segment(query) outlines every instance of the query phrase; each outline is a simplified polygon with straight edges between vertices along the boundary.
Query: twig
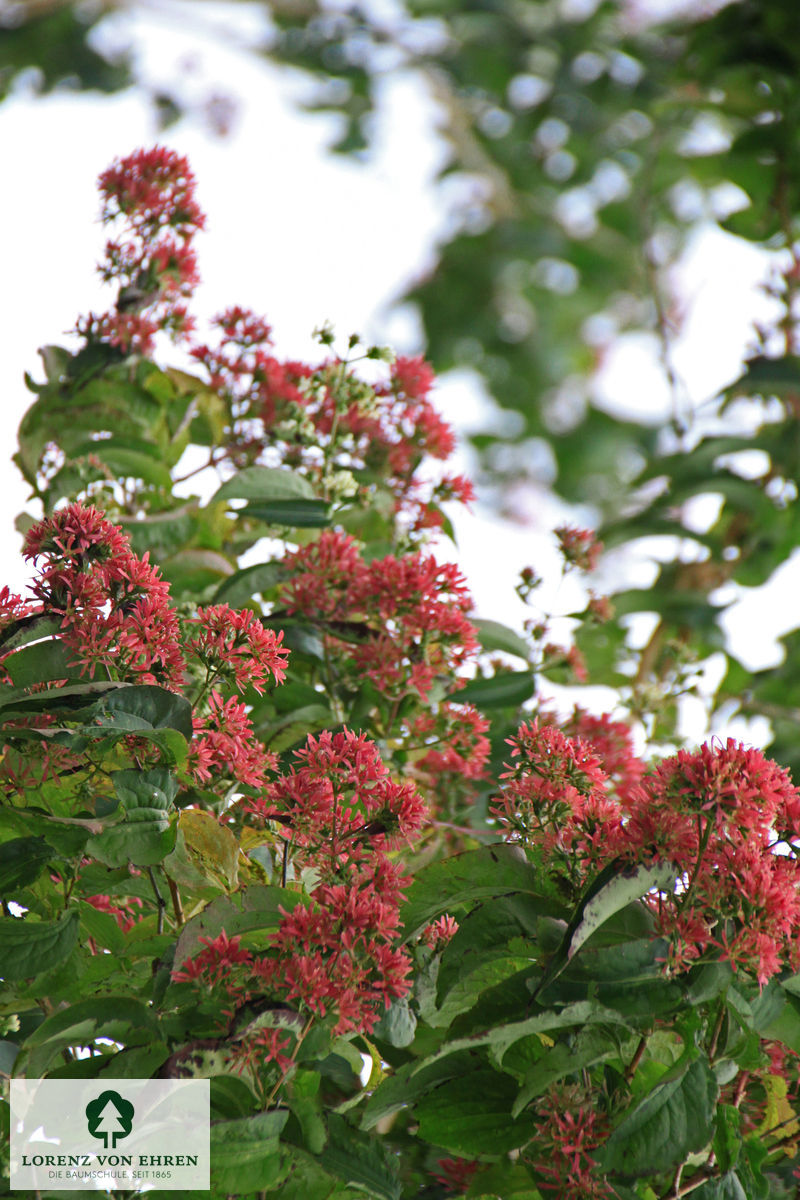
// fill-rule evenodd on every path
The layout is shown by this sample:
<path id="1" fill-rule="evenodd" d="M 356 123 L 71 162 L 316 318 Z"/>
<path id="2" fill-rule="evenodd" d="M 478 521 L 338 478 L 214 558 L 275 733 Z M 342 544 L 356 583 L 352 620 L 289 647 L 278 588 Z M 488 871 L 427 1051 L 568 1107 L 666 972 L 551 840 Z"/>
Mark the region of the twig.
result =
<path id="1" fill-rule="evenodd" d="M 148 867 L 147 869 L 158 907 L 157 932 L 160 936 L 164 930 L 164 921 L 166 906 L 166 902 L 158 887 L 152 867 Z"/>
<path id="2" fill-rule="evenodd" d="M 175 917 L 180 927 L 185 923 L 185 916 L 182 907 L 182 903 L 177 885 L 171 877 L 166 876 L 172 900 Z"/>
<path id="3" fill-rule="evenodd" d="M 726 1011 L 725 1001 L 721 1001 L 720 1007 L 713 1031 L 708 1053 L 709 1060 L 713 1061 L 716 1053 Z"/>
<path id="4" fill-rule="evenodd" d="M 647 1046 L 648 1038 L 646 1034 L 642 1036 L 633 1056 L 625 1072 L 625 1081 L 630 1083 L 637 1070 Z"/>

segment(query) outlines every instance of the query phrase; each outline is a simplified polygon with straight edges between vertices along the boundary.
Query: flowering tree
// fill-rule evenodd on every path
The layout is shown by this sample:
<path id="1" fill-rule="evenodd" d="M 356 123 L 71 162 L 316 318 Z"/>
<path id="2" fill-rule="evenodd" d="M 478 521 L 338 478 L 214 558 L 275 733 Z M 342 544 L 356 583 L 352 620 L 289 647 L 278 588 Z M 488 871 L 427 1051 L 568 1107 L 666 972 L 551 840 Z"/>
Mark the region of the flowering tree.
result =
<path id="1" fill-rule="evenodd" d="M 203 341 L 187 307 L 197 275 L 192 239 L 203 220 L 187 161 L 159 147 L 116 162 L 100 179 L 109 238 L 101 273 L 118 290 L 109 311 L 78 320 L 79 350 L 45 349 L 46 378 L 22 424 L 17 462 L 46 515 L 26 526 L 24 555 L 35 571 L 26 597 L 0 592 L 0 776 L 0 956 L 4 1077 L 211 1078 L 213 1197 L 448 1197 L 752 1200 L 797 1194 L 800 962 L 800 794 L 783 766 L 732 740 L 684 749 L 675 734 L 674 705 L 686 679 L 661 672 L 647 693 L 644 652 L 618 714 L 557 713 L 541 697 L 547 680 L 585 679 L 581 645 L 589 650 L 593 682 L 620 682 L 625 648 L 608 636 L 607 676 L 595 665 L 611 602 L 590 592 L 572 646 L 556 646 L 538 615 L 522 634 L 474 616 L 464 578 L 430 549 L 450 528 L 443 504 L 470 502 L 470 482 L 446 472 L 454 436 L 432 407 L 428 366 L 351 340 L 339 353 L 331 330 L 320 329 L 321 363 L 288 362 L 275 355 L 266 322 L 239 307 L 224 311 Z M 601 549 L 591 533 L 565 525 L 555 532 L 566 570 L 590 574 Z M 196 365 L 189 371 L 160 365 L 170 338 Z M 185 494 L 189 479 L 215 477 L 210 500 Z M 518 590 L 532 601 L 538 577 L 527 569 Z"/>

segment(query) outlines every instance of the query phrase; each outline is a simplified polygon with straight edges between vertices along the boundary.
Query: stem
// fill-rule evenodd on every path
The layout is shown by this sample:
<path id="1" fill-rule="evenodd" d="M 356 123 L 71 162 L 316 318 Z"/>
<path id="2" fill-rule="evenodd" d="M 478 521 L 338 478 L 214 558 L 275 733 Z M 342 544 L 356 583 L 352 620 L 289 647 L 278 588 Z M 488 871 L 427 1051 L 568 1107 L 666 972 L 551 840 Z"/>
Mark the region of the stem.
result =
<path id="1" fill-rule="evenodd" d="M 305 1038 L 312 1027 L 315 1019 L 312 1013 L 308 1018 L 303 1028 L 300 1032 L 297 1037 L 296 1043 L 290 1056 L 290 1060 L 294 1062 L 301 1046 Z M 284 1075 L 281 1075 L 266 1098 L 264 1106 L 265 1110 L 269 1108 L 283 1082 Z"/>
<path id="2" fill-rule="evenodd" d="M 703 857 L 710 837 L 712 825 L 712 820 L 707 817 L 705 828 L 699 840 L 698 856 L 688 885 L 678 905 L 678 910 L 683 911 L 688 901 L 697 878 Z M 698 814 L 697 822 L 699 828 L 701 819 Z"/>
<path id="3" fill-rule="evenodd" d="M 429 824 L 435 828 L 443 828 L 467 835 L 472 838 L 478 840 L 484 837 L 491 838 L 493 843 L 498 843 L 498 835 L 496 831 L 490 830 L 484 830 L 471 828 L 445 821 L 439 820 L 433 820 Z"/>
<path id="4" fill-rule="evenodd" d="M 185 918 L 182 906 L 179 890 L 174 880 L 165 874 L 168 884 L 172 900 L 175 919 L 180 927 L 185 923 Z"/>
<path id="5" fill-rule="evenodd" d="M 749 1076 L 748 1072 L 743 1072 L 737 1082 L 736 1090 L 733 1101 L 733 1107 L 738 1109 L 743 1099 L 747 1083 Z"/>
<path id="6" fill-rule="evenodd" d="M 719 1010 L 713 1031 L 708 1052 L 709 1061 L 713 1061 L 716 1053 L 726 1011 L 724 999 L 720 1004 Z"/>
<path id="7" fill-rule="evenodd" d="M 215 467 L 225 456 L 223 455 L 217 457 L 212 454 L 209 457 L 208 461 L 200 466 L 195 468 L 183 475 L 173 479 L 173 484 L 177 484 L 187 480 L 207 469 Z M 180 432 L 180 428 L 175 435 Z"/>
<path id="8" fill-rule="evenodd" d="M 682 1162 L 677 1168 L 672 1181 L 668 1188 L 658 1200 L 674 1200 L 674 1198 L 680 1197 L 683 1193 L 680 1188 L 680 1183 L 684 1165 Z"/>
<path id="9" fill-rule="evenodd" d="M 648 1034 L 643 1034 L 640 1039 L 633 1056 L 625 1072 L 625 1078 L 626 1082 L 630 1082 L 635 1074 L 646 1049 L 648 1040 Z"/>
<path id="10" fill-rule="evenodd" d="M 158 887 L 152 867 L 148 867 L 147 870 L 158 908 L 157 932 L 160 936 L 164 931 L 164 921 L 166 906 L 166 902 Z"/>

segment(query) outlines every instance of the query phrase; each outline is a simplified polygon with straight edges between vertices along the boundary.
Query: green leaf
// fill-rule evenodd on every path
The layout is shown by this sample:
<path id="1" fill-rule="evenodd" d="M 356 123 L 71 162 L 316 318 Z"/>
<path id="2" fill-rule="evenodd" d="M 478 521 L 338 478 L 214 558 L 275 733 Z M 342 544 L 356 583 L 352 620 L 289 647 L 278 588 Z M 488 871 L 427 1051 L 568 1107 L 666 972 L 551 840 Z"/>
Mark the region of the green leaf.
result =
<path id="1" fill-rule="evenodd" d="M 213 604 L 226 603 L 235 608 L 247 604 L 254 595 L 270 591 L 285 575 L 285 566 L 279 561 L 263 562 L 237 571 L 219 585 L 213 596 Z"/>
<path id="2" fill-rule="evenodd" d="M 581 1027 L 591 1024 L 602 1024 L 627 1028 L 625 1018 L 614 1010 L 604 1007 L 593 1000 L 567 1004 L 558 1009 L 550 1009 L 514 1022 L 496 1025 L 490 1029 L 446 1042 L 436 1051 L 414 1067 L 411 1077 L 451 1055 L 485 1046 L 489 1047 L 496 1062 L 504 1067 L 504 1058 L 510 1047 L 534 1034 L 549 1033 L 554 1030 Z"/>
<path id="3" fill-rule="evenodd" d="M 297 709 L 289 715 L 282 715 L 280 719 L 264 724 L 254 721 L 254 730 L 268 749 L 278 754 L 304 740 L 309 733 L 328 728 L 336 724 L 336 719 L 325 704 L 314 703 Z"/>
<path id="4" fill-rule="evenodd" d="M 67 1046 L 90 1046 L 99 1038 L 107 1038 L 127 1046 L 148 1046 L 158 1038 L 159 1027 L 153 1011 L 137 999 L 124 995 L 91 998 L 83 1000 L 53 1014 L 44 1021 L 30 1034 L 25 1043 L 26 1069 L 36 1076 L 44 1074 L 52 1061 Z"/>
<path id="5" fill-rule="evenodd" d="M 326 501 L 314 499 L 298 499 L 294 500 L 278 500 L 267 502 L 248 503 L 239 515 L 274 525 L 304 528 L 319 528 L 330 525 L 329 506 Z"/>
<path id="6" fill-rule="evenodd" d="M 47 863 L 55 854 L 54 848 L 47 843 L 43 836 L 15 838 L 0 844 L 0 895 L 9 900 L 16 889 L 28 886 L 38 878 Z"/>
<path id="7" fill-rule="evenodd" d="M 215 1184 L 223 1190 L 244 1193 L 272 1187 L 280 1173 L 281 1163 L 279 1138 L 289 1116 L 288 1111 L 269 1111 L 232 1121 L 211 1123 L 210 1137 L 212 1174 Z"/>
<path id="8" fill-rule="evenodd" d="M 8 917 L 0 922 L 0 973 L 6 981 L 23 979 L 37 975 L 65 960 L 77 943 L 79 920 L 77 911 L 72 910 L 53 922 L 37 922 L 29 918 L 18 918 Z"/>
<path id="9" fill-rule="evenodd" d="M 671 887 L 676 877 L 675 868 L 670 864 L 659 862 L 650 866 L 632 866 L 616 860 L 607 865 L 588 887 L 565 933 L 561 944 L 551 960 L 536 990 L 535 995 L 555 979 L 587 940 L 612 916 L 654 888 L 663 889 Z"/>
<path id="10" fill-rule="evenodd" d="M 477 630 L 481 647 L 486 651 L 502 651 L 522 658 L 528 661 L 530 654 L 530 648 L 524 639 L 513 630 L 502 624 L 492 620 L 472 619 L 472 623 Z"/>
<path id="11" fill-rule="evenodd" d="M 95 680 L 89 683 L 68 685 L 62 688 L 48 689 L 30 696 L 22 695 L 3 695 L 0 699 L 0 716 L 4 721 L 37 712 L 53 710 L 63 717 L 72 712 L 88 718 L 93 714 L 97 697 L 106 697 L 111 693 L 126 689 L 131 686 L 110 681 Z"/>
<path id="12" fill-rule="evenodd" d="M 302 900 L 301 893 L 274 886 L 253 885 L 236 893 L 235 898 L 224 896 L 219 897 L 206 906 L 202 912 L 188 920 L 181 930 L 175 950 L 175 965 L 180 966 L 201 949 L 200 938 L 214 939 L 224 930 L 228 936 L 243 935 L 256 930 L 273 930 L 278 928 L 281 918 L 280 908 L 289 911 Z"/>
<path id="13" fill-rule="evenodd" d="M 34 641 L 38 641 L 57 634 L 61 626 L 61 621 L 46 614 L 42 614 L 23 618 L 9 624 L 0 633 L 0 645 L 4 654 Z"/>
<path id="14" fill-rule="evenodd" d="M 224 556 L 214 550 L 193 548 L 179 551 L 161 561 L 161 571 L 164 578 L 170 583 L 172 596 L 188 593 L 194 596 L 232 574 L 231 564 Z"/>
<path id="15" fill-rule="evenodd" d="M 693 1200 L 754 1200 L 754 1196 L 744 1190 L 738 1175 L 730 1170 L 719 1179 L 707 1181 L 691 1193 Z"/>
<path id="16" fill-rule="evenodd" d="M 456 702 L 471 703 L 482 709 L 505 707 L 517 707 L 533 696 L 535 689 L 535 677 L 533 671 L 505 672 L 489 678 L 481 678 L 468 683 L 463 689 L 450 693 L 448 698 Z"/>
<path id="17" fill-rule="evenodd" d="M 623 1178 L 636 1178 L 668 1171 L 692 1154 L 705 1148 L 712 1137 L 718 1086 L 707 1061 L 703 1057 L 687 1064 L 685 1057 L 623 1118 L 598 1156 L 603 1171 L 619 1173 Z"/>
<path id="18" fill-rule="evenodd" d="M 113 692 L 102 699 L 98 706 L 99 710 L 110 715 L 124 713 L 138 718 L 155 729 L 167 728 L 177 730 L 190 743 L 193 737 L 192 706 L 186 697 L 155 685 L 132 685 Z"/>
<path id="19" fill-rule="evenodd" d="M 395 1047 L 402 1048 L 409 1046 L 413 1043 L 417 1024 L 417 1020 L 409 1005 L 407 996 L 394 1001 L 388 1010 L 384 1012 L 374 1029 L 373 1035 L 376 1039 L 383 1040 Z"/>
<path id="20" fill-rule="evenodd" d="M 742 1147 L 741 1126 L 741 1115 L 738 1109 L 728 1104 L 720 1104 L 716 1113 L 716 1125 L 713 1144 L 715 1159 L 721 1171 L 727 1172 L 736 1167 Z"/>
<path id="21" fill-rule="evenodd" d="M 779 1041 L 797 1053 L 800 1053 L 800 998 L 793 996 L 785 996 L 785 1000 L 774 1016 L 774 1006 L 767 1007 L 762 995 L 753 1004 L 753 1024 L 763 1037 Z"/>
<path id="22" fill-rule="evenodd" d="M 86 442 L 74 447 L 71 454 L 73 458 L 90 454 L 94 455 L 107 465 L 118 479 L 129 478 L 138 479 L 166 491 L 171 491 L 172 481 L 170 471 L 158 456 L 158 451 L 155 446 L 149 449 L 131 447 L 126 439 L 111 438 Z"/>
<path id="23" fill-rule="evenodd" d="M 606 1029 L 591 1026 L 580 1030 L 576 1037 L 567 1042 L 559 1041 L 549 1050 L 525 1074 L 519 1094 L 512 1108 L 512 1117 L 518 1117 L 533 1099 L 539 1096 L 555 1081 L 596 1064 L 620 1056 L 621 1051 L 619 1037 Z M 503 1069 L 513 1073 L 514 1064 L 512 1055 L 505 1055 L 503 1059 Z"/>
<path id="24" fill-rule="evenodd" d="M 327 1140 L 327 1130 L 322 1114 L 322 1109 L 319 1094 L 321 1078 L 317 1071 L 305 1070 L 298 1070 L 291 1082 L 289 1089 L 289 1106 L 301 1126 L 305 1146 L 311 1154 L 319 1155 L 323 1150 Z"/>
<path id="25" fill-rule="evenodd" d="M 77 677 L 80 673 L 75 667 L 70 665 L 71 657 L 61 641 L 53 638 L 27 645 L 10 655 L 4 662 L 4 666 L 15 687 L 26 688 L 37 683 Z"/>
<path id="26" fill-rule="evenodd" d="M 324 1169 L 347 1185 L 365 1193 L 376 1200 L 400 1200 L 402 1191 L 398 1175 L 398 1164 L 396 1159 L 378 1139 L 368 1138 L 354 1129 L 338 1114 L 330 1113 L 328 1120 L 329 1141 L 323 1152 L 314 1158 Z"/>
<path id="27" fill-rule="evenodd" d="M 485 900 L 459 922 L 459 929 L 443 951 L 437 982 L 437 1000 L 442 1002 L 452 989 L 462 987 L 477 968 L 494 959 L 518 956 L 522 947 L 528 946 L 531 959 L 544 953 L 541 937 L 542 905 L 522 893 Z M 564 922 L 554 923 L 558 925 L 559 931 L 563 930 Z"/>
<path id="28" fill-rule="evenodd" d="M 120 867 L 130 862 L 137 866 L 152 866 L 162 862 L 174 847 L 177 833 L 177 822 L 172 823 L 163 809 L 139 807 L 126 810 L 124 820 L 105 829 L 99 834 L 93 836 L 86 842 L 86 853 L 109 867 Z"/>
<path id="29" fill-rule="evenodd" d="M 519 892 L 535 897 L 543 915 L 559 917 L 565 915 L 560 906 L 540 895 L 538 875 L 518 847 L 502 843 L 498 843 L 436 862 L 417 873 L 407 893 L 407 898 L 401 909 L 401 919 L 406 939 L 413 937 L 422 927 L 445 912 L 487 897 Z"/>
<path id="30" fill-rule="evenodd" d="M 420 1125 L 420 1136 L 428 1142 L 465 1157 L 486 1154 L 498 1155 L 519 1148 L 530 1139 L 532 1131 L 529 1118 L 514 1120 L 511 1114 L 517 1093 L 517 1086 L 510 1076 L 500 1074 L 488 1068 L 483 1068 L 445 1082 L 415 1105 L 414 1114 Z"/>
<path id="31" fill-rule="evenodd" d="M 741 395 L 774 396 L 794 395 L 800 387 L 800 357 L 790 355 L 777 358 L 758 356 L 746 363 L 746 371 L 740 378 L 726 388 L 724 394 L 726 398 L 731 399 Z"/>
<path id="32" fill-rule="evenodd" d="M 260 466 L 251 466 L 240 471 L 220 487 L 210 500 L 211 504 L 230 499 L 242 499 L 250 501 L 286 501 L 296 499 L 314 500 L 314 491 L 309 481 L 304 476 L 286 469 Z"/>
<path id="33" fill-rule="evenodd" d="M 10 1077 L 15 1062 L 19 1054 L 20 1047 L 16 1043 L 6 1040 L 0 1040 L 0 1075 L 4 1075 Z"/>

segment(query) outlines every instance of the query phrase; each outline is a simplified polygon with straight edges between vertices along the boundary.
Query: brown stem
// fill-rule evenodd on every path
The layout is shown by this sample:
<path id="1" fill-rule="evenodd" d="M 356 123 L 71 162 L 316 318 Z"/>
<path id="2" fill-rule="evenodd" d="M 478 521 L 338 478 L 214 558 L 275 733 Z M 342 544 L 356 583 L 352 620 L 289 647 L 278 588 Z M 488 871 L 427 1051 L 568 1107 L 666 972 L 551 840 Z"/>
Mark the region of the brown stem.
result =
<path id="1" fill-rule="evenodd" d="M 630 1083 L 637 1070 L 647 1046 L 648 1038 L 646 1034 L 641 1037 L 633 1056 L 625 1072 L 625 1081 Z"/>
<path id="2" fill-rule="evenodd" d="M 182 908 L 182 904 L 178 887 L 174 880 L 170 877 L 166 876 L 171 896 L 175 918 L 180 927 L 185 923 L 185 916 Z"/>
<path id="3" fill-rule="evenodd" d="M 720 1007 L 712 1034 L 708 1052 L 709 1060 L 713 1062 L 717 1049 L 726 1011 L 726 1007 L 724 1001 L 720 1005 Z"/>
<path id="4" fill-rule="evenodd" d="M 733 1107 L 738 1109 L 743 1099 L 749 1077 L 748 1072 L 742 1072 L 737 1083 L 736 1089 L 733 1100 Z"/>
<path id="5" fill-rule="evenodd" d="M 148 874 L 157 904 L 158 915 L 157 920 L 157 934 L 162 934 L 164 930 L 164 919 L 166 906 L 166 902 L 158 887 L 152 867 L 148 867 Z"/>
<path id="6" fill-rule="evenodd" d="M 681 1178 L 684 1164 L 680 1163 L 676 1170 L 671 1183 L 667 1189 L 658 1200 L 673 1200 L 682 1195 L 680 1188 Z"/>

